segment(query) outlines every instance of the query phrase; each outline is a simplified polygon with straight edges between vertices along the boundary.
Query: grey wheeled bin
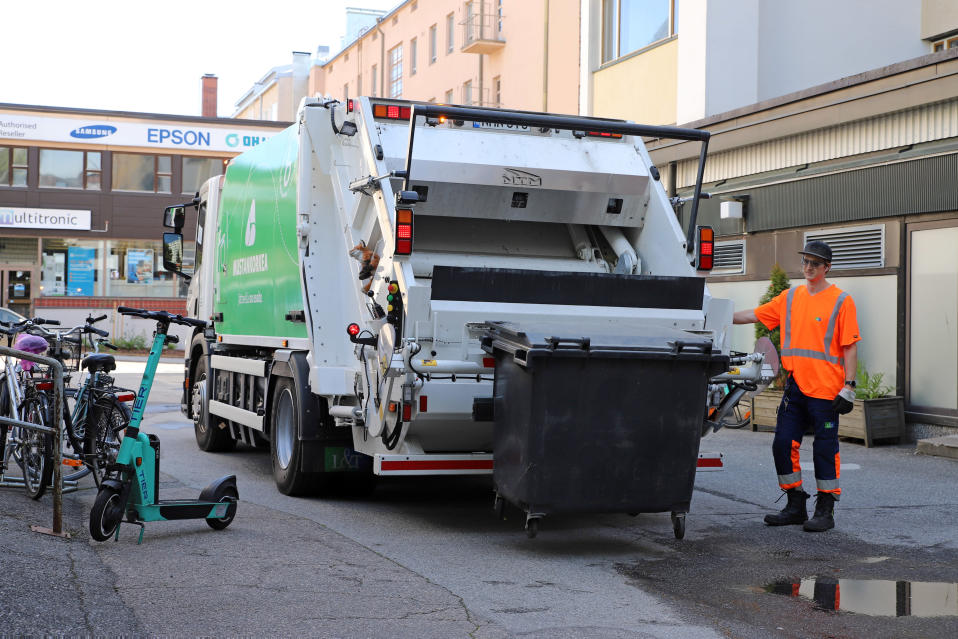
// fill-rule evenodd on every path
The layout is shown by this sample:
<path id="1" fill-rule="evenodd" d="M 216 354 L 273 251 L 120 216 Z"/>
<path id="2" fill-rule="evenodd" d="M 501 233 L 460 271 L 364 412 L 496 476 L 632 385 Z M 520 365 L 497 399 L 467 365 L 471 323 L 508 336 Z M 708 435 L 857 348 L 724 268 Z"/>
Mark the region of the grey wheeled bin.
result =
<path id="1" fill-rule="evenodd" d="M 489 322 L 482 348 L 495 357 L 494 408 L 494 477 L 497 513 L 507 500 L 525 511 L 527 535 L 535 536 L 542 516 L 557 513 L 630 513 L 671 512 L 675 536 L 681 539 L 693 489 L 709 378 L 728 369 L 728 357 L 713 349 L 710 338 L 664 327 L 646 327 L 640 335 L 557 336 L 545 327 L 524 331 L 512 324 Z"/>

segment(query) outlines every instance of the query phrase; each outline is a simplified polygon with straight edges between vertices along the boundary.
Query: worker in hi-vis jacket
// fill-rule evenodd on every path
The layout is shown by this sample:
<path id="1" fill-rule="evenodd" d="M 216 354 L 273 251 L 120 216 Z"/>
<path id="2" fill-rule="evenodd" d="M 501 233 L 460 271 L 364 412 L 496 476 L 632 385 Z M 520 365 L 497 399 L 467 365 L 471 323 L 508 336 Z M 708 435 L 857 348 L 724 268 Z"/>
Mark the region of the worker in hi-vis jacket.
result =
<path id="1" fill-rule="evenodd" d="M 833 506 L 841 494 L 838 431 L 839 414 L 847 414 L 854 407 L 857 360 L 857 344 L 860 338 L 855 305 L 851 296 L 828 282 L 825 277 L 831 267 L 832 250 L 824 241 L 810 241 L 800 252 L 805 283 L 785 291 L 769 302 L 754 309 L 734 312 L 733 322 L 737 325 L 761 321 L 770 331 L 781 325 L 781 363 L 788 373 L 782 400 L 778 411 L 773 453 L 779 484 L 789 499 L 783 511 L 765 516 L 765 523 L 774 526 L 802 524 L 805 531 L 819 532 L 834 528 Z M 812 519 L 807 518 L 806 502 L 810 495 L 803 490 L 799 451 L 807 425 L 814 429 L 813 457 L 817 491 L 816 507 Z"/>

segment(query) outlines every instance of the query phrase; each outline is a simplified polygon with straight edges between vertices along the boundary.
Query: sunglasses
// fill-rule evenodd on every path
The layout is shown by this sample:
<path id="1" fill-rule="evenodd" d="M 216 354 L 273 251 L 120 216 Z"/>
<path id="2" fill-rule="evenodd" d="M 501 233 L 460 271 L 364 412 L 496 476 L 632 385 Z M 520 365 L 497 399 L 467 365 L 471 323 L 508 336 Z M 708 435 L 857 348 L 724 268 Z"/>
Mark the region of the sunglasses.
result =
<path id="1" fill-rule="evenodd" d="M 803 266 L 809 266 L 813 268 L 817 268 L 823 266 L 823 262 L 816 260 L 810 260 L 806 258 L 803 258 L 802 261 Z"/>

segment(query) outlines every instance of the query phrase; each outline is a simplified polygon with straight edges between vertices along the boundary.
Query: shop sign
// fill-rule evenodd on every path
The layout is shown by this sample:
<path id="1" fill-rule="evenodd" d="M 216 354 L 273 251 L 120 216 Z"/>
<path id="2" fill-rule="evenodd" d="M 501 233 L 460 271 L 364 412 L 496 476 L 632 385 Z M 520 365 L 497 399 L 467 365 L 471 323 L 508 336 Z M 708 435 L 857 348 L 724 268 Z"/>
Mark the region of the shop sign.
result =
<path id="1" fill-rule="evenodd" d="M 91 210 L 81 210 L 47 209 L 0 207 L 0 229 L 12 228 L 17 229 L 46 229 L 91 230 Z"/>
<path id="2" fill-rule="evenodd" d="M 241 152 L 257 145 L 276 133 L 277 129 L 194 126 L 180 122 L 152 121 L 148 122 L 98 118 L 53 117 L 0 113 L 0 140 L 10 141 L 75 142 L 81 141 L 117 146 L 151 147 L 166 149 L 180 149 Z"/>

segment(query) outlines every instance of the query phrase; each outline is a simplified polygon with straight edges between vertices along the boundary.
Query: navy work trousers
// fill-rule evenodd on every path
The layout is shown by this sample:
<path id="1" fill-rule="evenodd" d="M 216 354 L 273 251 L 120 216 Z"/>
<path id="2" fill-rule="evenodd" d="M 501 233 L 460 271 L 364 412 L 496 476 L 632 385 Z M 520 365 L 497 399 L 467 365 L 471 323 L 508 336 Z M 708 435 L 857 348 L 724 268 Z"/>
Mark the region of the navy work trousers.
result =
<path id="1" fill-rule="evenodd" d="M 830 493 L 837 498 L 842 493 L 839 485 L 840 465 L 838 434 L 839 415 L 832 407 L 832 400 L 809 397 L 802 393 L 793 378 L 789 376 L 777 416 L 777 423 L 773 446 L 773 455 L 781 489 L 801 488 L 802 482 L 799 449 L 807 427 L 814 429 L 813 457 L 817 491 Z"/>

